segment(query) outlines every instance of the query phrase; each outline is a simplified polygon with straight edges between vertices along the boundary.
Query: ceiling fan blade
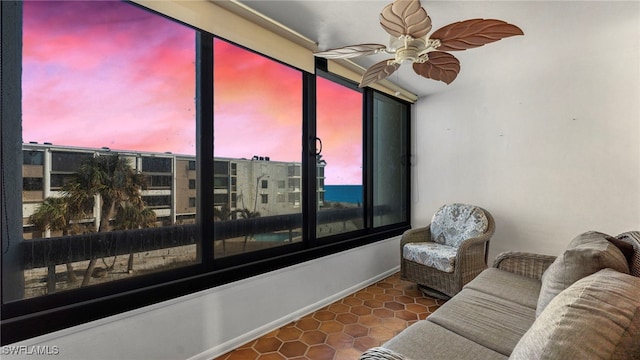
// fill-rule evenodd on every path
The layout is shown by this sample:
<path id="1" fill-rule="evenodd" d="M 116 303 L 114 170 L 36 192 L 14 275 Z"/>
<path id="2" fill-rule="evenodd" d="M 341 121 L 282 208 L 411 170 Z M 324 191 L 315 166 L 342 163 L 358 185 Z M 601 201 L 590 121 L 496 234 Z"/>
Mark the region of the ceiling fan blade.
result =
<path id="1" fill-rule="evenodd" d="M 396 71 L 400 66 L 400 64 L 394 63 L 392 59 L 388 59 L 375 64 L 366 70 L 358 87 L 362 88 L 372 83 L 382 80 L 386 78 Z"/>
<path id="2" fill-rule="evenodd" d="M 427 53 L 422 57 L 428 56 L 428 61 L 421 63 L 417 62 L 413 64 L 413 69 L 417 74 L 426 78 L 442 81 L 449 84 L 455 80 L 460 70 L 460 65 L 459 60 L 449 53 L 437 51 Z"/>
<path id="3" fill-rule="evenodd" d="M 374 54 L 386 49 L 386 45 L 376 44 L 360 44 L 356 45 L 352 45 L 328 50 L 314 53 L 315 56 L 321 57 L 329 59 L 347 58 L 351 58 L 361 56 Z"/>
<path id="4" fill-rule="evenodd" d="M 421 5 L 419 0 L 396 0 L 384 7 L 380 15 L 380 24 L 386 32 L 395 37 L 399 37 L 403 35 L 409 35 L 414 38 L 418 38 L 426 36 L 432 27 L 431 20 L 426 11 Z"/>
<path id="5" fill-rule="evenodd" d="M 497 41 L 503 38 L 518 35 L 524 35 L 523 31 L 518 27 L 500 20 L 490 19 L 473 19 L 464 21 L 453 23 L 436 30 L 429 38 L 440 40 L 441 44 L 438 48 L 439 51 L 445 51 L 464 50 L 481 46 L 493 42 Z"/>

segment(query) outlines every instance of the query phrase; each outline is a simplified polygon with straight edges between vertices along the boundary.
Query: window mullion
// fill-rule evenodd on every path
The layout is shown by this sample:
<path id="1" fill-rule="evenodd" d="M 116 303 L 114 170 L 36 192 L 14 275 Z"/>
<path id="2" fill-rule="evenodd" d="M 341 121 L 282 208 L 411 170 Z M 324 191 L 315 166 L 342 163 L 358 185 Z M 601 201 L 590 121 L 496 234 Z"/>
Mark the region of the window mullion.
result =
<path id="1" fill-rule="evenodd" d="M 213 155 L 213 113 L 213 36 L 203 32 L 198 32 L 196 44 L 197 48 L 196 53 L 196 79 L 197 133 L 197 177 L 196 181 L 197 205 L 197 222 L 201 239 L 197 253 L 198 259 L 207 268 L 213 268 L 213 211 L 214 195 L 212 190 L 214 186 L 213 182 L 214 178 L 213 169 L 214 160 Z"/>
<path id="2" fill-rule="evenodd" d="M 2 164 L 1 199 L 3 208 L 0 212 L 3 216 L 0 218 L 2 251 L 2 279 L 1 283 L 2 305 L 12 300 L 21 299 L 24 295 L 24 276 L 22 270 L 22 256 L 20 243 L 22 239 L 22 211 L 13 211 L 22 207 L 21 191 L 11 191 L 22 188 L 22 152 L 19 144 L 22 138 L 21 130 L 21 92 L 22 32 L 22 2 L 4 2 L 0 3 L 2 46 L 0 86 L 0 107 L 2 122 L 0 128 L 1 142 L 0 159 Z"/>
<path id="3" fill-rule="evenodd" d="M 373 199 L 373 155 L 374 151 L 373 146 L 374 141 L 373 124 L 373 91 L 365 87 L 363 94 L 363 175 L 363 201 L 364 213 L 365 229 L 369 230 L 373 228 L 373 218 L 374 214 L 373 207 L 374 202 Z"/>
<path id="4" fill-rule="evenodd" d="M 317 173 L 315 148 L 316 136 L 316 78 L 314 74 L 305 73 L 303 75 L 303 102 L 302 163 L 303 174 L 302 185 L 303 219 L 303 228 L 305 247 L 310 247 L 316 236 L 317 192 Z"/>

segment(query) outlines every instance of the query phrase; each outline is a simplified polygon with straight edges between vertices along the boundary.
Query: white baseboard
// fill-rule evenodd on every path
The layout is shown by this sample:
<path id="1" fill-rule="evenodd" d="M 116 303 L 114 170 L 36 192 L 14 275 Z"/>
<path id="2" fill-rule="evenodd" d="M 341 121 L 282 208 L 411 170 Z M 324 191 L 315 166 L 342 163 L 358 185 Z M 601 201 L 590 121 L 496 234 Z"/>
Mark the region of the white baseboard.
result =
<path id="1" fill-rule="evenodd" d="M 400 266 L 396 266 L 388 270 L 367 280 L 355 285 L 317 302 L 304 307 L 281 318 L 275 320 L 240 336 L 227 341 L 212 348 L 187 359 L 188 360 L 208 360 L 222 355 L 271 332 L 276 329 L 282 327 L 326 306 L 379 281 L 392 275 L 399 271 Z"/>

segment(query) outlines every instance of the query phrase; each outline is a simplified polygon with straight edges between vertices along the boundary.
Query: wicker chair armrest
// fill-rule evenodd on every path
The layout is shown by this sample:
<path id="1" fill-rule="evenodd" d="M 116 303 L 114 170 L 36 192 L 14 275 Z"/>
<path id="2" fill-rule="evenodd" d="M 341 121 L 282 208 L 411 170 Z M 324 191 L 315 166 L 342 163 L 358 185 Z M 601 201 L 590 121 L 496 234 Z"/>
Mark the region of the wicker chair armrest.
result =
<path id="1" fill-rule="evenodd" d="M 487 268 L 486 244 L 490 241 L 491 235 L 489 234 L 484 234 L 480 236 L 464 240 L 459 246 L 457 250 L 455 264 L 454 273 L 461 277 L 463 286 L 475 276 L 474 274 L 471 278 L 467 278 L 470 273 L 476 274 Z"/>
<path id="2" fill-rule="evenodd" d="M 485 265 L 488 265 L 488 243 L 491 239 L 495 231 L 495 221 L 490 213 L 483 209 L 489 221 L 488 227 L 486 231 L 482 234 L 476 237 L 470 238 L 465 240 L 459 245 L 458 250 L 457 257 L 456 261 L 460 261 L 464 255 L 466 250 L 472 247 L 477 246 L 481 244 L 485 247 Z"/>
<path id="3" fill-rule="evenodd" d="M 408 243 L 427 242 L 431 242 L 431 238 L 430 225 L 425 226 L 427 227 L 421 227 L 413 229 L 410 229 L 404 232 L 401 238 L 400 248 L 402 249 L 404 245 Z"/>
<path id="4" fill-rule="evenodd" d="M 375 347 L 369 349 L 362 354 L 359 359 L 362 360 L 410 360 L 410 359 L 400 354 L 388 349 L 381 347 Z"/>
<path id="5" fill-rule="evenodd" d="M 537 279 L 541 279 L 543 273 L 553 262 L 556 258 L 555 256 L 545 255 L 524 252 L 508 251 L 498 255 L 494 261 L 493 266 L 495 268 L 511 272 L 515 274 Z"/>
<path id="6" fill-rule="evenodd" d="M 485 233 L 477 237 L 470 238 L 463 241 L 462 241 L 458 247 L 458 253 L 462 252 L 466 249 L 475 245 L 485 243 L 491 239 L 492 234 Z"/>

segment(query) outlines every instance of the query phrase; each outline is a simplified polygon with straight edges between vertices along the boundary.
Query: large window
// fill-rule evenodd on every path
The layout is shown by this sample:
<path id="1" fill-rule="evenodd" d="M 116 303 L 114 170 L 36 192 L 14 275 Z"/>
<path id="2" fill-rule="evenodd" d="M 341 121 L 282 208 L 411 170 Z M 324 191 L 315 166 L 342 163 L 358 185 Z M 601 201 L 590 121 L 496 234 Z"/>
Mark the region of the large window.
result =
<path id="1" fill-rule="evenodd" d="M 221 161 L 215 161 L 215 197 L 226 201 L 215 201 L 215 226 L 221 229 L 215 233 L 214 257 L 222 257 L 256 251 L 302 241 L 302 228 L 289 226 L 301 216 L 302 207 L 287 203 L 268 202 L 269 197 L 288 196 L 290 192 L 300 192 L 300 188 L 280 189 L 268 187 L 268 183 L 295 179 L 300 180 L 300 174 L 290 174 L 291 163 L 301 164 L 303 155 L 301 151 L 303 116 L 302 72 L 216 37 L 213 44 L 214 84 L 214 158 L 229 158 L 223 167 Z M 235 165 L 233 175 L 229 171 L 231 164 Z M 227 186 L 233 178 L 234 188 Z M 234 196 L 235 202 L 231 204 L 230 195 Z"/>
<path id="2" fill-rule="evenodd" d="M 140 229 L 176 226 L 172 202 L 172 157 L 140 155 L 144 152 L 189 154 L 195 158 L 195 30 L 123 2 L 28 2 L 23 4 L 22 138 L 31 141 L 23 147 L 28 155 L 28 163 L 42 163 L 42 179 L 25 181 L 25 187 L 29 190 L 42 183 L 44 194 L 42 199 L 26 199 L 22 216 L 29 241 L 56 244 L 45 258 L 31 259 L 25 265 L 23 298 L 31 298 L 196 263 L 196 244 L 189 238 L 174 240 L 182 246 L 135 246 L 131 240 Z M 101 241 L 102 233 L 110 233 L 119 246 L 83 252 L 77 247 Z"/>
<path id="3" fill-rule="evenodd" d="M 317 120 L 317 135 L 323 145 L 317 156 L 317 161 L 320 168 L 318 182 L 323 187 L 322 200 L 319 204 L 317 231 L 317 237 L 323 237 L 364 229 L 363 194 L 363 93 L 353 86 L 349 87 L 319 76 L 317 82 L 316 102 Z"/>
<path id="4" fill-rule="evenodd" d="M 409 228 L 409 104 L 328 73 L 320 62 L 316 75 L 293 67 L 221 38 L 127 2 L 106 1 L 80 2 L 29 2 L 2 4 L 2 88 L 22 88 L 20 97 L 3 97 L 2 208 L 2 244 L 2 345 L 184 295 L 398 235 Z"/>
<path id="5" fill-rule="evenodd" d="M 406 196 L 398 196 L 398 194 L 407 194 L 409 185 L 408 169 L 410 165 L 410 158 L 408 150 L 409 116 L 406 105 L 394 99 L 379 93 L 373 93 L 373 111 L 372 126 L 373 130 L 372 167 L 374 226 L 379 227 L 408 221 L 408 200 Z"/>

